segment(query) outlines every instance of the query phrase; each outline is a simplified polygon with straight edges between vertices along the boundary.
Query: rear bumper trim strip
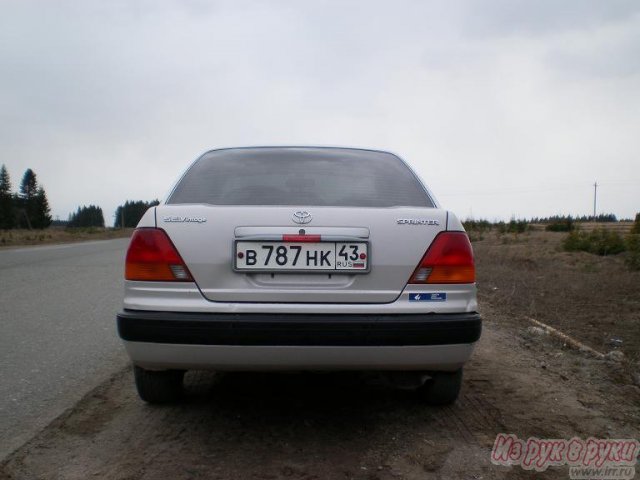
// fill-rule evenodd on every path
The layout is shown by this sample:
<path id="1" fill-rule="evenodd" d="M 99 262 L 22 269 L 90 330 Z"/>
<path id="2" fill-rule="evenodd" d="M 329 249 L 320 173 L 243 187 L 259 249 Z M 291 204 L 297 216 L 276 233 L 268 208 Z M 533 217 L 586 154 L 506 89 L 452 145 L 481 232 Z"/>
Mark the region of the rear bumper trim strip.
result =
<path id="1" fill-rule="evenodd" d="M 355 314 L 238 314 L 169 312 L 125 310 L 117 315 L 118 333 L 125 341 L 172 344 L 212 345 L 297 346 L 384 346 L 470 344 L 478 341 L 481 331 L 481 318 L 478 313 L 444 314 L 389 314 L 377 315 Z"/>

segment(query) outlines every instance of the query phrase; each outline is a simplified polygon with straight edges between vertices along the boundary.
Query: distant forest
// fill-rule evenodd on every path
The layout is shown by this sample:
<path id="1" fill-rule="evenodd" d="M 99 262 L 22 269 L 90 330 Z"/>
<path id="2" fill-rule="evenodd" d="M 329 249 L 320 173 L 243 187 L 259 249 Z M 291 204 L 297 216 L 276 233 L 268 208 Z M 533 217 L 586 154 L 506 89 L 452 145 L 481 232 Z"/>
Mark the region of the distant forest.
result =
<path id="1" fill-rule="evenodd" d="M 50 209 L 44 188 L 38 184 L 36 173 L 30 168 L 25 171 L 18 192 L 13 192 L 9 172 L 3 164 L 0 168 L 0 229 L 24 228 L 33 229 L 43 229 L 48 227 L 51 223 Z"/>

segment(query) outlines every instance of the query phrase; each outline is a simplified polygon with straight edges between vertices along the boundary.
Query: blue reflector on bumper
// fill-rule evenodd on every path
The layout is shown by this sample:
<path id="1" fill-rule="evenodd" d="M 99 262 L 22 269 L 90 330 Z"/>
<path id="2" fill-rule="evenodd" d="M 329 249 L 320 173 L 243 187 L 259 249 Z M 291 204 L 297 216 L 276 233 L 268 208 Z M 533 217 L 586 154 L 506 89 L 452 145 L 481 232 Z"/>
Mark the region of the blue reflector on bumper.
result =
<path id="1" fill-rule="evenodd" d="M 446 301 L 447 294 L 443 292 L 437 293 L 409 293 L 409 301 L 418 301 L 433 302 L 437 302 Z"/>

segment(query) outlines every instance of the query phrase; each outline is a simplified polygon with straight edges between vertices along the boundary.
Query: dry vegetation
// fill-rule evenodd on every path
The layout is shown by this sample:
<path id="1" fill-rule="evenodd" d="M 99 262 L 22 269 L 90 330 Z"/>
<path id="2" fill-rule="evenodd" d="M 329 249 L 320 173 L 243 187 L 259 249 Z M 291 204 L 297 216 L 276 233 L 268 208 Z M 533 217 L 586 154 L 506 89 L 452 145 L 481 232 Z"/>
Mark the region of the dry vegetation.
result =
<path id="1" fill-rule="evenodd" d="M 481 304 L 486 301 L 509 315 L 511 321 L 516 328 L 526 328 L 529 324 L 526 317 L 532 317 L 557 328 L 603 353 L 618 349 L 633 363 L 640 359 L 640 271 L 631 271 L 625 264 L 623 255 L 599 256 L 583 252 L 565 252 L 560 245 L 567 234 L 551 232 L 534 231 L 517 235 L 509 234 L 486 233 L 482 239 L 473 243 L 477 262 L 479 296 Z"/>
<path id="2" fill-rule="evenodd" d="M 82 241 L 118 238 L 126 238 L 131 235 L 132 229 L 94 228 L 73 228 L 51 227 L 43 230 L 22 230 L 18 229 L 10 230 L 0 230 L 0 248 L 5 247 L 11 247 L 31 245 L 66 243 Z"/>

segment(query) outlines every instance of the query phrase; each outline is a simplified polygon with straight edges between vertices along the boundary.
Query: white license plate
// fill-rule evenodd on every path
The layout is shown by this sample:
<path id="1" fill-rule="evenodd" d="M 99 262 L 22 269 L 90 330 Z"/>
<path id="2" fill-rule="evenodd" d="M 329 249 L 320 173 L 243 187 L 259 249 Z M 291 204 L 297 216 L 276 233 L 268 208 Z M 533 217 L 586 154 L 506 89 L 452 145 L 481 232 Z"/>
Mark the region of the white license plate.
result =
<path id="1" fill-rule="evenodd" d="M 235 271 L 338 271 L 367 272 L 369 268 L 369 259 L 368 244 L 364 242 L 325 242 L 309 243 L 305 242 L 295 243 L 272 241 L 236 241 L 235 246 Z"/>

